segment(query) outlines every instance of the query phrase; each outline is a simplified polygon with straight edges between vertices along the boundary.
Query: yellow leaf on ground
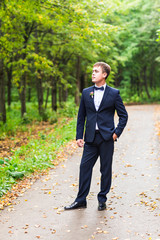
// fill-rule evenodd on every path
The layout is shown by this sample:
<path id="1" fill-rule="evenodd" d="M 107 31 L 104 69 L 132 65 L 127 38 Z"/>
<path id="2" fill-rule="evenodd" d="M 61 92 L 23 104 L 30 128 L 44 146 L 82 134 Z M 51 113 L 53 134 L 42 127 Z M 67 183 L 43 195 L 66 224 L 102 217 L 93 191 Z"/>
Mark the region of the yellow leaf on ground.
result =
<path id="1" fill-rule="evenodd" d="M 125 167 L 134 167 L 130 164 L 126 164 Z"/>

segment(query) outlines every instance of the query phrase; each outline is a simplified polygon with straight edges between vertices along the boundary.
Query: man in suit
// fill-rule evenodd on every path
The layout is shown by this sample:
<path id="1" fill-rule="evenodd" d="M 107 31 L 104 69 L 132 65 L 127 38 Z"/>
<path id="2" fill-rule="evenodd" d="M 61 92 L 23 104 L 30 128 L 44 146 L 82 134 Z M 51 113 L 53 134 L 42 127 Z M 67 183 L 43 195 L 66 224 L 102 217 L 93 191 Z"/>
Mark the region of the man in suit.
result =
<path id="1" fill-rule="evenodd" d="M 80 166 L 79 185 L 79 189 L 76 200 L 70 205 L 63 208 L 66 210 L 70 210 L 80 208 L 86 208 L 87 206 L 86 198 L 89 192 L 91 181 L 92 171 L 93 167 L 96 162 L 97 158 L 100 157 L 100 164 L 101 180 L 100 191 L 98 194 L 98 210 L 101 211 L 106 209 L 107 194 L 109 191 L 111 186 L 112 172 L 112 160 L 114 149 L 114 143 L 121 134 L 123 130 L 127 123 L 128 115 L 124 106 L 118 90 L 110 87 L 106 84 L 106 80 L 110 73 L 110 66 L 106 63 L 102 62 L 98 62 L 93 66 L 92 81 L 95 85 L 90 87 L 83 90 L 78 114 L 77 125 L 77 131 L 76 138 L 78 147 L 84 147 Z M 117 127 L 115 127 L 114 122 L 114 116 L 116 110 L 119 120 Z M 85 125 L 85 135 L 83 141 L 84 127 Z"/>

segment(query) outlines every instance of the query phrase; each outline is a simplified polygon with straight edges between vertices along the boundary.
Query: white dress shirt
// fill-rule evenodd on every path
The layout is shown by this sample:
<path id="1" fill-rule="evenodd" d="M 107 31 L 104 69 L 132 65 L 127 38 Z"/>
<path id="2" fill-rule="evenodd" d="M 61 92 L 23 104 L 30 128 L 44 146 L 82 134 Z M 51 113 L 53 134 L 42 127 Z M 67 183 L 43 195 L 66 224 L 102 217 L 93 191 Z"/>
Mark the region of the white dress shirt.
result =
<path id="1" fill-rule="evenodd" d="M 100 105 L 104 94 L 105 88 L 106 87 L 106 83 L 103 85 L 104 89 L 104 90 L 94 90 L 94 102 L 96 110 L 97 112 L 98 110 Z M 98 124 L 96 122 L 96 130 L 100 129 L 98 128 Z M 95 86 L 98 88 L 96 85 Z"/>

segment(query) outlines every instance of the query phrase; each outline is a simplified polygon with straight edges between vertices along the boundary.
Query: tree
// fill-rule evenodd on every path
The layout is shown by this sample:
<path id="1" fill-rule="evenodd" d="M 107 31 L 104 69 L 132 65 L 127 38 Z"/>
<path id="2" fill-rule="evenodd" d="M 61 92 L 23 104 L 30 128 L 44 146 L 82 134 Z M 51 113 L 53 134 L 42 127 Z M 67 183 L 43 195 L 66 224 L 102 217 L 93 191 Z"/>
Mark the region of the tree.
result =
<path id="1" fill-rule="evenodd" d="M 6 115 L 5 100 L 5 85 L 4 70 L 3 56 L 3 52 L 1 50 L 0 53 L 0 121 L 3 121 L 4 124 L 6 121 Z M 2 22 L 0 18 L 0 38 L 3 38 L 3 34 L 1 30 L 1 26 Z M 0 4 L 0 7 L 2 7 L 3 3 L 2 1 Z"/>
<path id="2" fill-rule="evenodd" d="M 153 3 L 146 0 L 114 0 L 111 2 L 108 0 L 104 0 L 97 2 L 97 0 L 84 0 L 80 1 L 76 0 L 46 0 L 40 1 L 24 0 L 1 1 L 0 16 L 1 25 L 0 36 L 0 40 L 1 50 L 0 54 L 1 78 L 1 85 L 4 90 L 1 93 L 1 104 L 5 102 L 4 93 L 6 86 L 8 97 L 8 106 L 11 106 L 11 87 L 17 87 L 21 104 L 21 117 L 27 112 L 26 101 L 26 92 L 28 91 L 28 100 L 31 100 L 31 87 L 33 92 L 37 92 L 37 98 L 39 114 L 43 117 L 44 112 L 51 93 L 51 100 L 52 110 L 56 111 L 58 106 L 63 106 L 63 101 L 66 101 L 68 96 L 72 96 L 78 106 L 82 89 L 91 84 L 91 73 L 93 64 L 97 61 L 104 61 L 111 65 L 112 71 L 107 83 L 116 87 L 122 87 L 123 93 L 131 98 L 135 95 L 152 98 L 152 91 L 156 91 L 159 81 L 159 43 L 156 35 L 159 30 L 158 21 L 158 0 Z M 46 100 L 44 105 L 44 94 L 47 92 Z M 1 112 L 5 109 L 1 106 Z"/>
<path id="3" fill-rule="evenodd" d="M 135 94 L 142 95 L 145 91 L 148 99 L 152 98 L 149 89 L 153 89 L 158 86 L 158 78 L 159 72 L 156 60 L 158 56 L 158 49 L 159 47 L 156 41 L 156 32 L 158 28 L 158 24 L 157 24 L 159 16 L 157 10 L 158 1 L 154 1 L 154 4 L 145 0 L 136 0 L 128 5 L 124 0 L 125 5 L 123 9 L 123 13 L 118 13 L 119 17 L 121 20 L 121 27 L 123 27 L 118 36 L 116 45 L 119 54 L 118 59 L 118 69 L 117 73 L 116 78 L 118 85 L 122 84 L 123 86 L 127 85 L 127 90 L 130 96 L 132 96 Z"/>

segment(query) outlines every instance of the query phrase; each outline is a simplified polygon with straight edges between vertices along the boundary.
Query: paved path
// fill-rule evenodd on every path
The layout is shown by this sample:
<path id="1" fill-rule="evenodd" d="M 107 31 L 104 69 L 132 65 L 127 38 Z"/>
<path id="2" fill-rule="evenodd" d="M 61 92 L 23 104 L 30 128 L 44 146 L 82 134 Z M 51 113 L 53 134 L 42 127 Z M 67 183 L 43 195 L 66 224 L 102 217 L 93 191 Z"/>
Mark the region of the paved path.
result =
<path id="1" fill-rule="evenodd" d="M 76 210 L 72 211 L 63 211 L 63 207 L 73 202 L 77 192 L 78 175 L 82 149 L 77 149 L 74 155 L 65 162 L 51 171 L 48 176 L 44 176 L 39 180 L 21 197 L 17 198 L 17 205 L 9 207 L 0 212 L 0 240 L 32 240 L 36 239 L 55 240 L 90 240 L 94 239 L 99 240 L 139 240 L 143 239 L 150 240 L 160 240 L 160 153 L 160 144 L 158 137 L 155 133 L 154 118 L 154 110 L 155 106 L 141 106 L 131 106 L 127 107 L 129 115 L 129 122 L 123 134 L 117 143 L 115 143 L 115 150 L 113 168 L 113 174 L 112 189 L 108 196 L 107 210 L 101 212 L 97 211 L 97 194 L 99 190 L 99 161 L 95 164 L 92 180 L 91 192 L 88 197 L 88 205 L 87 209 Z"/>

